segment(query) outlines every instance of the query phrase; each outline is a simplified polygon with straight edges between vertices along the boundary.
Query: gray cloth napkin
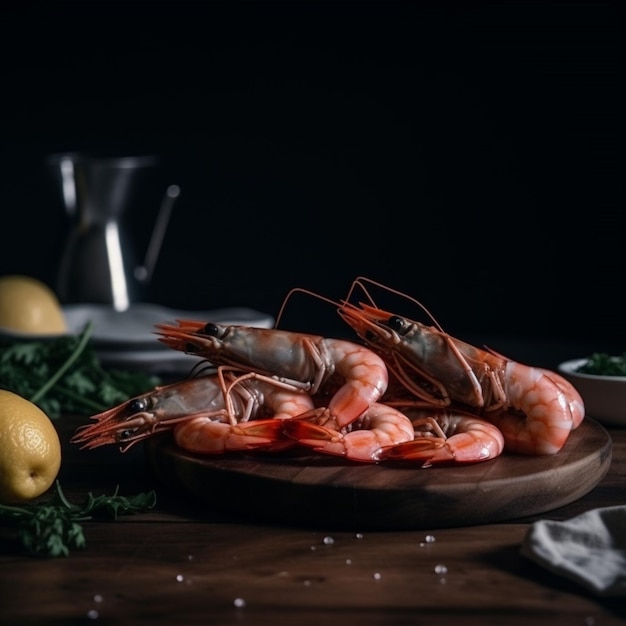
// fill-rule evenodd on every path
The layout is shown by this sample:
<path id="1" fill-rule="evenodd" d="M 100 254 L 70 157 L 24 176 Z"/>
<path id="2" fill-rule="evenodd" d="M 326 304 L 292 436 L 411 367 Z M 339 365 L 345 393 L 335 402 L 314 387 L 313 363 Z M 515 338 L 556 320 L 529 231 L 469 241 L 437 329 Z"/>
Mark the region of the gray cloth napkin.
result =
<path id="1" fill-rule="evenodd" d="M 521 550 L 522 555 L 555 573 L 581 584 L 596 595 L 605 596 L 626 596 L 626 505 L 594 509 L 563 522 L 544 520 L 534 522 L 529 529 L 522 543 Z"/>

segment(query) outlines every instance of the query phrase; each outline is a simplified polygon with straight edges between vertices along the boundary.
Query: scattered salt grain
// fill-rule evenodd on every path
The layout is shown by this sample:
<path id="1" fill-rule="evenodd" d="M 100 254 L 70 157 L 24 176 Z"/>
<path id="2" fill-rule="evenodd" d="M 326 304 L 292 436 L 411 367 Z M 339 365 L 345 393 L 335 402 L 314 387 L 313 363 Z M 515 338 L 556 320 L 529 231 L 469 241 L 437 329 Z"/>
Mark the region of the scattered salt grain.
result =
<path id="1" fill-rule="evenodd" d="M 233 603 L 235 607 L 240 608 L 242 608 L 246 606 L 246 602 L 243 598 L 239 597 L 237 598 L 235 598 L 234 603 Z"/>

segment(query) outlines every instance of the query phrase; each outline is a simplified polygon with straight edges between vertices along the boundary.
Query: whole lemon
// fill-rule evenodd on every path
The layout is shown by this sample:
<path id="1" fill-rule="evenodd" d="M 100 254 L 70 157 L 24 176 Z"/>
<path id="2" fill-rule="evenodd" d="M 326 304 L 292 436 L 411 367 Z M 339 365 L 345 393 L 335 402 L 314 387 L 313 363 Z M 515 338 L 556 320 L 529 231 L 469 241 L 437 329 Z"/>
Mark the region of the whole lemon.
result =
<path id="1" fill-rule="evenodd" d="M 55 427 L 47 415 L 37 406 L 16 393 L 0 389 L 0 502 L 6 504 L 15 504 L 28 501 L 44 493 L 56 479 L 61 465 L 61 446 L 59 437 Z"/>
<path id="2" fill-rule="evenodd" d="M 20 275 L 6 275 L 0 278 L 0 326 L 10 330 L 31 334 L 61 334 L 67 332 L 67 327 L 61 306 L 54 292 L 42 282 L 32 277 Z"/>

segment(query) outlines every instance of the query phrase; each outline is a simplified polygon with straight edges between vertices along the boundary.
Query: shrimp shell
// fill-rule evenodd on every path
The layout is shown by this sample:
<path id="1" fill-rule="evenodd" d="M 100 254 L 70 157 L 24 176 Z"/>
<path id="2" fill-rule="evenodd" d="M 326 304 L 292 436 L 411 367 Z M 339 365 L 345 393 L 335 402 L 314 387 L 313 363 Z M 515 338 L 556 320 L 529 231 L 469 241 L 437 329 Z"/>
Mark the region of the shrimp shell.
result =
<path id="1" fill-rule="evenodd" d="M 377 458 L 382 461 L 419 462 L 423 468 L 438 464 L 461 464 L 482 462 L 496 458 L 502 454 L 504 447 L 504 438 L 500 430 L 493 424 L 470 413 L 457 409 L 419 409 L 410 408 L 405 411 L 411 420 L 414 430 L 414 440 L 382 448 L 377 453 Z"/>
<path id="2" fill-rule="evenodd" d="M 215 365 L 243 372 L 252 372 L 258 377 L 273 381 L 288 388 L 306 391 L 312 395 L 325 394 L 332 387 L 333 393 L 328 402 L 328 410 L 342 427 L 355 420 L 384 394 L 388 384 L 388 374 L 386 365 L 382 358 L 366 346 L 347 341 L 303 333 L 274 329 L 226 325 L 189 320 L 177 320 L 178 325 L 157 324 L 160 341 L 173 348 L 206 358 Z"/>
<path id="3" fill-rule="evenodd" d="M 448 335 L 438 325 L 430 326 L 378 308 L 372 304 L 364 303 L 357 305 L 345 301 L 339 311 L 340 315 L 372 349 L 382 356 L 394 377 L 414 396 L 416 406 L 448 407 L 454 404 L 463 406 L 495 424 L 503 433 L 507 451 L 532 455 L 554 454 L 562 448 L 572 430 L 578 426 L 584 417 L 584 403 L 576 390 L 560 376 L 544 369 L 523 365 L 490 350 L 481 349 Z M 354 282 L 361 285 L 362 278 Z"/>
<path id="4" fill-rule="evenodd" d="M 358 418 L 343 429 L 323 410 L 318 410 L 283 421 L 283 431 L 301 445 L 307 446 L 320 453 L 341 456 L 351 460 L 370 463 L 379 461 L 377 454 L 382 447 L 395 445 L 413 439 L 413 426 L 409 418 L 397 409 L 380 403 L 374 403 Z"/>

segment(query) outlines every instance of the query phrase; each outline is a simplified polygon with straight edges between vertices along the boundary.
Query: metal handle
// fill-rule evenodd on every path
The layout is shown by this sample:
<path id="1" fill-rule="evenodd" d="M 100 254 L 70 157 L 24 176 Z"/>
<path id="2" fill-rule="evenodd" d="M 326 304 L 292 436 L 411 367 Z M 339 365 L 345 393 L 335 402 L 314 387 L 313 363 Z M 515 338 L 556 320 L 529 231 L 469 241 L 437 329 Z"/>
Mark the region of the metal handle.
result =
<path id="1" fill-rule="evenodd" d="M 150 241 L 147 250 L 143 266 L 136 267 L 134 273 L 136 279 L 143 283 L 148 283 L 152 276 L 168 224 L 173 207 L 180 194 L 180 187 L 177 185 L 170 185 L 167 189 L 159 210 Z"/>

